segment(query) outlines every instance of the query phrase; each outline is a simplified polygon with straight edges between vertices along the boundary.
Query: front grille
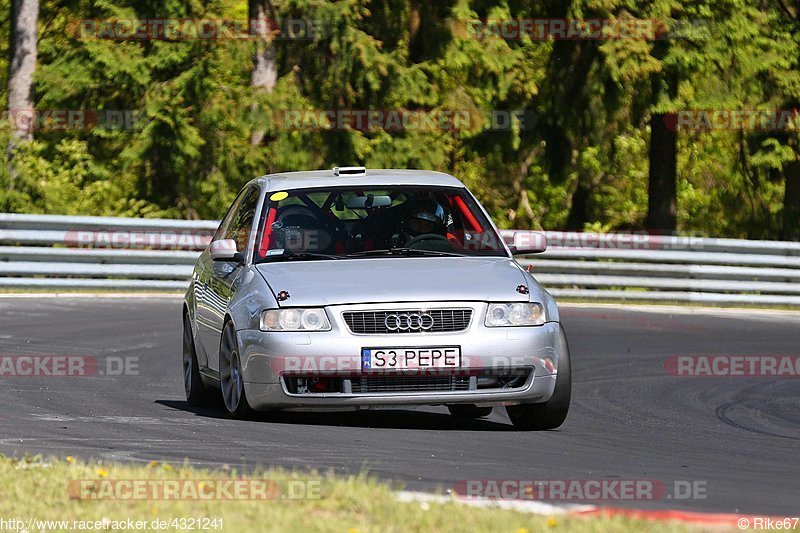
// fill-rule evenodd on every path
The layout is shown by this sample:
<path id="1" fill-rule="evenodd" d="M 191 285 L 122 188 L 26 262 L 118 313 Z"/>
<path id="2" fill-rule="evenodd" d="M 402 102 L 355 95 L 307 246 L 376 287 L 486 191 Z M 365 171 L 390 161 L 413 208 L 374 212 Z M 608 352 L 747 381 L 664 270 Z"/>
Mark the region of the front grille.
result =
<path id="1" fill-rule="evenodd" d="M 366 393 L 422 392 L 440 392 L 463 391 L 469 390 L 469 378 L 464 376 L 448 375 L 446 376 L 382 376 L 357 378 L 352 380 L 352 390 L 353 394 Z"/>
<path id="2" fill-rule="evenodd" d="M 343 317 L 351 332 L 355 334 L 388 334 L 442 332 L 457 332 L 467 330 L 472 314 L 472 309 L 433 309 L 431 310 L 406 310 L 368 311 L 352 311 L 343 313 Z M 429 315 L 433 322 L 430 328 L 420 328 L 420 321 L 413 315 Z M 392 329 L 386 325 L 388 317 L 391 325 L 397 326 L 398 322 L 395 317 L 401 317 L 398 329 Z M 411 316 L 411 320 L 407 320 L 405 316 Z"/>
<path id="3" fill-rule="evenodd" d="M 507 391 L 521 388 L 527 383 L 533 370 L 532 368 L 515 368 L 500 373 L 486 369 L 479 369 L 443 374 L 394 374 L 326 376 L 312 375 L 282 376 L 286 392 L 293 395 L 307 395 L 324 394 L 329 395 L 346 394 L 399 393 L 450 392 L 485 390 Z"/>

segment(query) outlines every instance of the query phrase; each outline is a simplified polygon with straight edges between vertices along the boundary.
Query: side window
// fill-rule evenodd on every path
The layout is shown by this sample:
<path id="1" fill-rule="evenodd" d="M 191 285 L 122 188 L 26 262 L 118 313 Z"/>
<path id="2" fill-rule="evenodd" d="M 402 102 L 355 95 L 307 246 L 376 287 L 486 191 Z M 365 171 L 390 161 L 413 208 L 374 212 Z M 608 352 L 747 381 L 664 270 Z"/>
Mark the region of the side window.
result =
<path id="1" fill-rule="evenodd" d="M 237 214 L 239 210 L 239 207 L 250 189 L 245 190 L 241 190 L 227 211 L 213 237 L 214 241 L 227 238 L 226 235 L 229 235 L 231 225 L 234 218 Z"/>
<path id="2" fill-rule="evenodd" d="M 259 197 L 259 189 L 253 186 L 244 196 L 233 218 L 224 238 L 236 240 L 238 252 L 246 252 L 252 230 L 254 221 L 256 214 L 256 209 Z"/>

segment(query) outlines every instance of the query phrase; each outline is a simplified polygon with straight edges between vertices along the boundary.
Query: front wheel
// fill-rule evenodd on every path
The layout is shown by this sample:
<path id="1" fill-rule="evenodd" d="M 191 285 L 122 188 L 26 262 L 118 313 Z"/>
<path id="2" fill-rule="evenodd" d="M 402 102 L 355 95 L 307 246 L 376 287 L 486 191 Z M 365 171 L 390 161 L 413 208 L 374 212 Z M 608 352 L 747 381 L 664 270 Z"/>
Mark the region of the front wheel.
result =
<path id="1" fill-rule="evenodd" d="M 244 388 L 244 383 L 235 328 L 232 322 L 228 321 L 224 326 L 220 345 L 219 360 L 221 392 L 226 409 L 233 418 L 248 418 L 253 412 L 247 401 Z"/>
<path id="2" fill-rule="evenodd" d="M 212 403 L 213 397 L 204 385 L 200 374 L 190 320 L 188 314 L 184 313 L 183 326 L 183 374 L 186 399 L 189 404 L 195 406 L 207 406 Z"/>
<path id="3" fill-rule="evenodd" d="M 541 430 L 556 429 L 564 423 L 569 410 L 571 398 L 571 369 L 569 353 L 566 339 L 562 329 L 562 337 L 563 351 L 559 361 L 558 371 L 553 395 L 547 402 L 507 406 L 506 411 L 511 421 L 516 428 L 524 430 Z"/>

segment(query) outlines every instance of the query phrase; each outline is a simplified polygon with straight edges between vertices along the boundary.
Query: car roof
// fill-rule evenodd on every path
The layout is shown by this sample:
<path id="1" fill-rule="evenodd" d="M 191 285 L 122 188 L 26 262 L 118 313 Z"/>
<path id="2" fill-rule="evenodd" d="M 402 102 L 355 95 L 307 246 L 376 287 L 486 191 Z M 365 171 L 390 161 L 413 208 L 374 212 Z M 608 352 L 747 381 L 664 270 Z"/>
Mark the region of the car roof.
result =
<path id="1" fill-rule="evenodd" d="M 449 174 L 426 170 L 367 169 L 365 173 L 350 175 L 335 175 L 333 169 L 327 170 L 277 173 L 258 177 L 251 183 L 257 183 L 268 191 L 275 191 L 308 188 L 342 186 L 376 186 L 409 185 L 459 187 L 465 187 L 461 181 Z"/>

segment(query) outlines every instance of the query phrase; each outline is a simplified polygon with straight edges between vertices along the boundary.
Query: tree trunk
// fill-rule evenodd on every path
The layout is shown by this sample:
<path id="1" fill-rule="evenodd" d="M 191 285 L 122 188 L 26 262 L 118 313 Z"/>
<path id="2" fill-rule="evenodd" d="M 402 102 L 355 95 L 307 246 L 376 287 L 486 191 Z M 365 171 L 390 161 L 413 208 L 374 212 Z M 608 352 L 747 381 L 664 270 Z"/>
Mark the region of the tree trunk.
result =
<path id="1" fill-rule="evenodd" d="M 783 172 L 785 180 L 785 191 L 784 202 L 782 239 L 792 241 L 800 241 L 800 160 L 794 160 L 784 164 L 783 168 Z"/>
<path id="2" fill-rule="evenodd" d="M 667 127 L 664 114 L 653 113 L 650 120 L 651 134 L 649 150 L 649 179 L 648 214 L 646 224 L 647 228 L 664 232 L 673 232 L 676 228 L 676 180 L 677 136 L 676 131 Z"/>
<path id="3" fill-rule="evenodd" d="M 572 196 L 570 210 L 567 218 L 566 225 L 566 229 L 582 230 L 589 217 L 588 216 L 589 198 L 592 193 L 582 177 L 579 173 L 576 189 Z"/>
<path id="4" fill-rule="evenodd" d="M 37 29 L 39 6 L 39 0 L 11 0 L 11 25 L 9 49 L 10 55 L 8 78 L 8 106 L 9 118 L 14 125 L 12 131 L 15 138 L 21 140 L 32 140 L 34 123 L 32 115 L 34 105 L 33 96 L 33 79 L 37 57 Z"/>
<path id="5" fill-rule="evenodd" d="M 277 63 L 274 36 L 270 34 L 274 26 L 274 11 L 270 0 L 248 0 L 248 13 L 251 30 L 256 34 L 256 49 L 253 59 L 253 69 L 251 77 L 251 84 L 255 92 L 272 92 L 277 80 Z M 256 126 L 251 133 L 251 145 L 259 145 L 263 140 L 265 133 L 263 127 Z"/>

